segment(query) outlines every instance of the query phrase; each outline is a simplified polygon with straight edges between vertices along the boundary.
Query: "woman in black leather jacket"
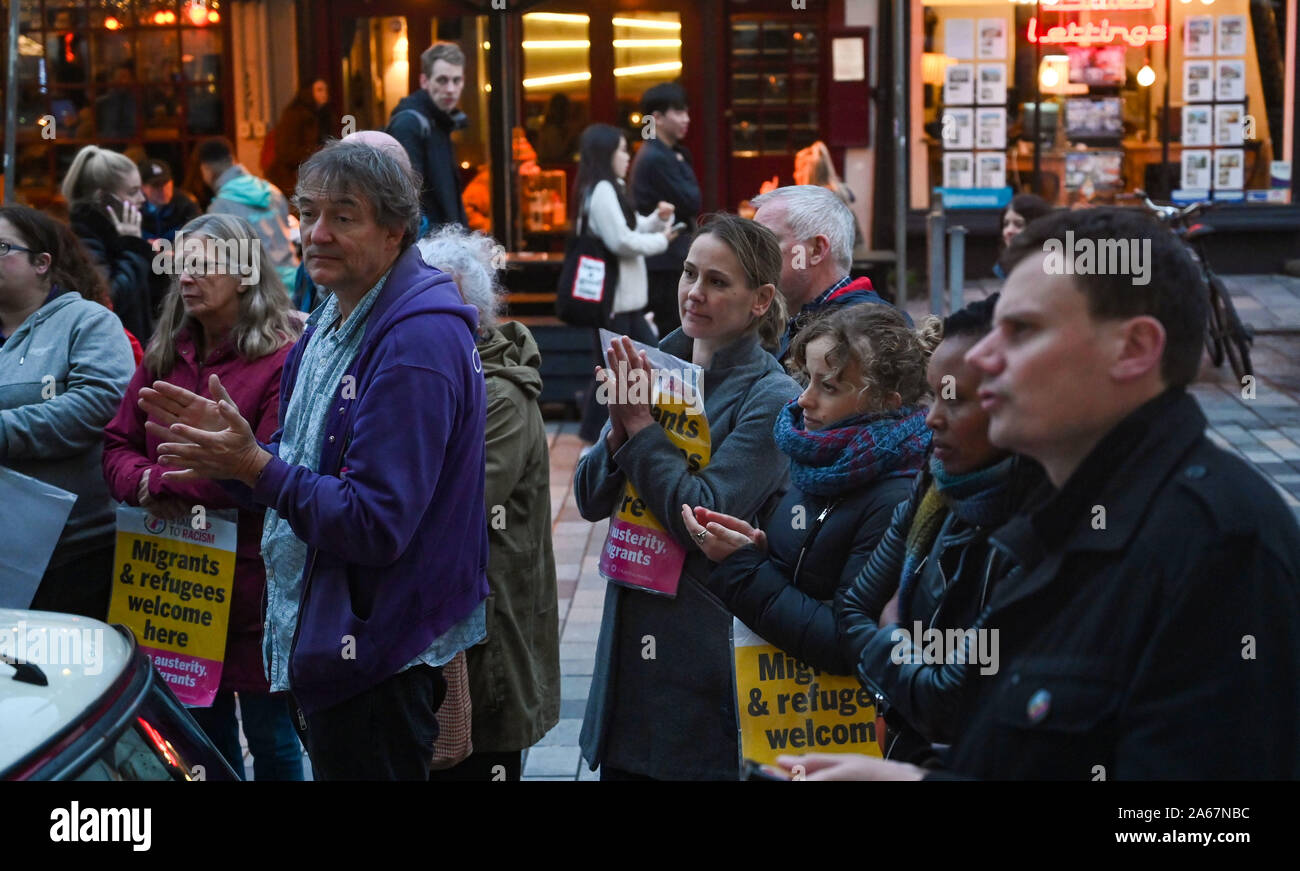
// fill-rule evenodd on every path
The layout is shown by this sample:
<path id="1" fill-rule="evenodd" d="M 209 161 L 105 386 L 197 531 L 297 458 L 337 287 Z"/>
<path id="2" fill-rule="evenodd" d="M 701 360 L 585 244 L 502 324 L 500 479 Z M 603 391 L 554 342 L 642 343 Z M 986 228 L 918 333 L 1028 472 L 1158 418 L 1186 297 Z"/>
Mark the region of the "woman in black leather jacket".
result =
<path id="1" fill-rule="evenodd" d="M 860 681 L 876 695 L 878 708 L 891 726 L 886 756 L 916 762 L 926 761 L 931 744 L 951 741 L 959 692 L 967 668 L 996 667 L 996 645 L 968 646 L 960 657 L 945 649 L 941 663 L 922 651 L 918 630 L 980 630 L 983 610 L 995 583 L 1014 567 L 989 541 L 989 534 L 1010 518 L 1042 471 L 1033 462 L 1000 451 L 988 441 L 988 418 L 978 400 L 979 374 L 963 360 L 965 353 L 990 329 L 996 294 L 951 315 L 944 323 L 944 338 L 930 360 L 928 378 L 936 399 L 926 420 L 934 432 L 932 453 L 908 500 L 896 507 L 888 529 L 861 573 L 838 594 L 835 606 L 843 654 L 853 663 Z M 961 641 L 980 637 L 969 633 Z"/>
<path id="2" fill-rule="evenodd" d="M 926 363 L 937 336 L 938 320 L 918 335 L 893 307 L 865 304 L 838 309 L 805 325 L 791 346 L 791 359 L 807 387 L 779 416 L 773 434 L 779 448 L 791 458 L 791 485 L 760 531 L 734 517 L 683 505 L 683 520 L 704 554 L 717 563 L 705 585 L 730 611 L 763 638 L 811 666 L 833 674 L 853 674 L 853 663 L 842 653 L 831 602 L 837 592 L 859 573 L 885 530 L 896 505 L 905 500 L 930 444 L 930 429 L 925 425 Z"/>

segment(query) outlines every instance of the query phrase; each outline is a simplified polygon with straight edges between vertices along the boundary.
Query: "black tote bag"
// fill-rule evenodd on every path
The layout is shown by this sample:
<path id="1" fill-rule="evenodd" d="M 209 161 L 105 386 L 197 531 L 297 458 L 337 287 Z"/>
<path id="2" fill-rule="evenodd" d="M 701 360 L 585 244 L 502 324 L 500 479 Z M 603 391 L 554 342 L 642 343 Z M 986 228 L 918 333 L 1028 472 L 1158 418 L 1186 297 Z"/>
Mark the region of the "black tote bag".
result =
<path id="1" fill-rule="evenodd" d="M 585 217 L 590 198 L 587 198 L 578 218 L 578 229 L 566 242 L 565 259 L 556 290 L 556 316 L 570 326 L 594 328 L 608 327 L 613 317 L 614 294 L 619 275 L 619 262 L 599 237 L 589 231 Z"/>

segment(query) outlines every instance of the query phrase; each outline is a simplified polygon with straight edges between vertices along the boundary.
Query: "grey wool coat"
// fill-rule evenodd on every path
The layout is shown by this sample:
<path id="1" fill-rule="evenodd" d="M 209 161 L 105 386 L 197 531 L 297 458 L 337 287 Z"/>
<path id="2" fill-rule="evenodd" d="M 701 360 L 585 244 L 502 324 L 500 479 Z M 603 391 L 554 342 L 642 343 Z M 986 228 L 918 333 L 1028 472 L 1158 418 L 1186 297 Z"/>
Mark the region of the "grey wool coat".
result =
<path id="1" fill-rule="evenodd" d="M 691 541 L 680 516 L 680 505 L 703 506 L 752 521 L 781 495 L 788 478 L 788 458 L 778 451 L 771 432 L 778 412 L 800 389 L 752 333 L 716 352 L 703 378 L 703 397 L 711 438 L 711 462 L 696 474 L 689 473 L 686 459 L 658 425 L 644 428 L 610 456 L 603 436 L 577 466 L 574 491 L 582 517 L 594 522 L 611 516 L 629 480 L 659 520 L 688 553 L 675 599 L 608 584 L 592 682 L 580 740 L 583 754 L 592 768 L 601 764 L 661 779 L 686 780 L 737 779 L 739 770 L 729 612 L 702 584 L 713 565 Z M 694 341 L 678 329 L 660 342 L 661 349 L 689 362 Z M 654 658 L 648 658 L 647 636 L 653 637 Z"/>

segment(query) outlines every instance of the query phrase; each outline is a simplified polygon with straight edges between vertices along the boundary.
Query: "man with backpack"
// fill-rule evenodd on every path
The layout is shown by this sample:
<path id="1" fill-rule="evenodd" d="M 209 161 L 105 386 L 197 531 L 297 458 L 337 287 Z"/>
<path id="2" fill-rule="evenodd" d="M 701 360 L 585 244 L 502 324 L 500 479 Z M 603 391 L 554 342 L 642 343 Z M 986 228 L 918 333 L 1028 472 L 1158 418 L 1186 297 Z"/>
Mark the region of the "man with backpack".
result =
<path id="1" fill-rule="evenodd" d="M 386 131 L 400 142 L 423 181 L 420 197 L 421 211 L 431 229 L 449 223 L 469 224 L 462 200 L 459 172 L 451 133 L 468 125 L 466 116 L 456 108 L 463 89 L 465 58 L 459 47 L 452 43 L 438 42 L 421 54 L 420 89 L 403 98 L 394 109 Z"/>

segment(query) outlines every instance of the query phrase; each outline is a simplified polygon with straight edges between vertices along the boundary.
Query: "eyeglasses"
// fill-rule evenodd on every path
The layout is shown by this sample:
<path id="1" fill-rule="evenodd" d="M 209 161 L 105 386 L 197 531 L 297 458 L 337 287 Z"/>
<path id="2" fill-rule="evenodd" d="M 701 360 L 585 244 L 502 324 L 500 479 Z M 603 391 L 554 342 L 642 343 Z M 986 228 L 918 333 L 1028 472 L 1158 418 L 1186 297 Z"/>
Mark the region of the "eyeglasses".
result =
<path id="1" fill-rule="evenodd" d="M 29 253 L 35 253 L 32 249 L 4 241 L 0 241 L 0 257 L 6 256 L 12 251 L 19 251 Z"/>

